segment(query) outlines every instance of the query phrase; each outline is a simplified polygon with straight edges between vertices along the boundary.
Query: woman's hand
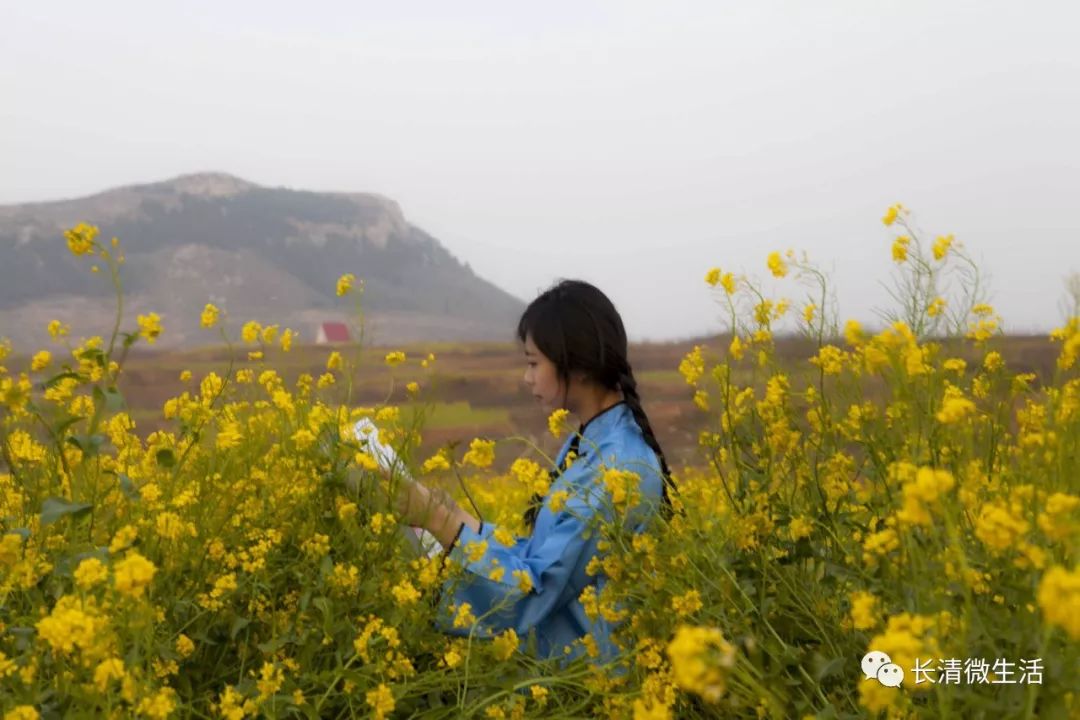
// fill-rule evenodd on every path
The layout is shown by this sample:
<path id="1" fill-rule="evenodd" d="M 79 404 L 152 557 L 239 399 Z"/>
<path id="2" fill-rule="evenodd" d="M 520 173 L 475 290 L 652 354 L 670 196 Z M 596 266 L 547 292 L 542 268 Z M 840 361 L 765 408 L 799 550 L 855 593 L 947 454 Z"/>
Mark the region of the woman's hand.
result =
<path id="1" fill-rule="evenodd" d="M 430 520 L 436 509 L 435 504 L 435 497 L 431 490 L 419 482 L 408 480 L 401 480 L 395 502 L 395 512 L 402 523 L 417 527 L 426 527 L 426 522 Z"/>
<path id="2" fill-rule="evenodd" d="M 398 491 L 396 509 L 401 522 L 412 526 L 424 528 L 433 534 L 444 547 L 449 546 L 457 534 L 459 527 L 463 523 L 476 531 L 480 531 L 480 522 L 462 509 L 448 492 L 440 488 L 431 489 L 416 481 L 404 481 Z"/>

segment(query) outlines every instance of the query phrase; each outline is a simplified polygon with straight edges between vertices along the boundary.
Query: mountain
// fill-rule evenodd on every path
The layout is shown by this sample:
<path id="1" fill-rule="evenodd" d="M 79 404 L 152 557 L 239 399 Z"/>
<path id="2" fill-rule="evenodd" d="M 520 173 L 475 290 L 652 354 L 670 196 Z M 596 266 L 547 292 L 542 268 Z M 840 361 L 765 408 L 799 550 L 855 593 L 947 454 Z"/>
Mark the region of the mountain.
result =
<path id="1" fill-rule="evenodd" d="M 52 318 L 67 322 L 79 336 L 111 333 L 116 299 L 106 272 L 91 273 L 92 258 L 71 255 L 62 232 L 82 220 L 100 227 L 99 243 L 118 237 L 126 258 L 121 277 L 125 296 L 125 328 L 134 328 L 136 314 L 157 311 L 166 330 L 156 346 L 189 346 L 219 342 L 217 334 L 199 327 L 200 311 L 210 301 L 225 311 L 234 332 L 248 319 L 290 327 L 300 333 L 299 342 L 314 341 L 319 322 L 357 318 L 352 297 L 336 298 L 336 278 L 349 271 L 361 281 L 366 343 L 389 345 L 420 340 L 510 340 L 525 303 L 481 278 L 424 231 L 408 223 L 396 202 L 374 194 L 325 193 L 266 187 L 221 173 L 202 173 L 151 184 L 122 187 L 88 197 L 62 201 L 0 206 L 0 336 L 11 337 L 17 348 L 28 351 L 48 340 L 45 328 Z"/>

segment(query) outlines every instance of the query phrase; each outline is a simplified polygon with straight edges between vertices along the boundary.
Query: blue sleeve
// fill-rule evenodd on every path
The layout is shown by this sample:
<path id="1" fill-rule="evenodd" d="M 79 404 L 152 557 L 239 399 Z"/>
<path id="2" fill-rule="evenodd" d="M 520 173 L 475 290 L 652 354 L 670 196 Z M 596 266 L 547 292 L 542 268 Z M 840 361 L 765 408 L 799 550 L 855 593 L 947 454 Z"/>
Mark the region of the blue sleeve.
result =
<path id="1" fill-rule="evenodd" d="M 542 537 L 516 538 L 514 544 L 508 547 L 495 540 L 496 525 L 484 522 L 478 532 L 465 525 L 456 543 L 452 545 L 448 556 L 464 569 L 462 575 L 446 582 L 436 621 L 442 632 L 468 637 L 472 626 L 454 627 L 455 612 L 466 602 L 479 622 L 481 635 L 494 634 L 513 628 L 521 637 L 551 614 L 584 554 L 595 554 L 598 533 L 590 529 L 591 521 L 599 510 L 578 493 L 570 496 Z M 526 593 L 522 590 L 520 577 L 526 577 L 531 587 Z M 502 568 L 501 578 L 496 574 Z"/>

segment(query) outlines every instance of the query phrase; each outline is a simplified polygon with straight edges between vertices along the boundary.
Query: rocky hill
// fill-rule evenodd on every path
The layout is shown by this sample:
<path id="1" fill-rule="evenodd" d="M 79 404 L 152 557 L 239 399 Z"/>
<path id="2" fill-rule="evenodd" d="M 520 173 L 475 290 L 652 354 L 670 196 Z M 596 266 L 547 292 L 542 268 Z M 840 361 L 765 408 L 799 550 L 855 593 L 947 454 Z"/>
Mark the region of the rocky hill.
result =
<path id="1" fill-rule="evenodd" d="M 134 327 L 135 314 L 153 311 L 161 315 L 165 329 L 158 346 L 189 346 L 219 341 L 214 333 L 199 328 L 199 312 L 208 301 L 224 309 L 235 327 L 250 319 L 291 327 L 300 332 L 300 342 L 314 340 L 319 322 L 358 319 L 352 302 L 335 296 L 335 282 L 342 273 L 351 272 L 365 284 L 362 296 L 366 341 L 377 344 L 432 340 L 509 340 L 525 303 L 477 276 L 430 235 L 407 222 L 398 204 L 374 194 L 321 193 L 260 186 L 226 174 L 187 175 L 165 182 L 114 189 L 90 197 L 53 202 L 0 206 L 0 336 L 10 337 L 23 351 L 46 341 L 46 324 L 53 318 L 69 323 L 80 336 L 111 331 L 115 302 L 106 273 L 90 273 L 91 259 L 70 255 L 62 231 L 83 220 L 101 227 L 101 240 L 119 237 L 127 258 L 123 271 L 126 327 Z"/>

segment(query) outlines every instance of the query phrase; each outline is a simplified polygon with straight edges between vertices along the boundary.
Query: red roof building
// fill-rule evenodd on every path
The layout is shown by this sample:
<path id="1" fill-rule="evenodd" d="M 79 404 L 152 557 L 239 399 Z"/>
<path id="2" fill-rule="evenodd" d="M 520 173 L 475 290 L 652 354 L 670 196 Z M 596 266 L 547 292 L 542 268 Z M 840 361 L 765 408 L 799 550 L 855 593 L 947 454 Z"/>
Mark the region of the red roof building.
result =
<path id="1" fill-rule="evenodd" d="M 316 338 L 316 344 L 346 343 L 350 342 L 350 337 L 348 328 L 344 322 L 325 322 L 320 324 Z"/>

